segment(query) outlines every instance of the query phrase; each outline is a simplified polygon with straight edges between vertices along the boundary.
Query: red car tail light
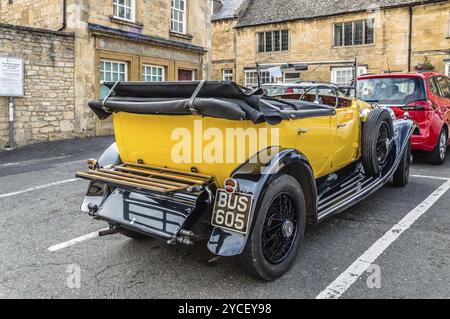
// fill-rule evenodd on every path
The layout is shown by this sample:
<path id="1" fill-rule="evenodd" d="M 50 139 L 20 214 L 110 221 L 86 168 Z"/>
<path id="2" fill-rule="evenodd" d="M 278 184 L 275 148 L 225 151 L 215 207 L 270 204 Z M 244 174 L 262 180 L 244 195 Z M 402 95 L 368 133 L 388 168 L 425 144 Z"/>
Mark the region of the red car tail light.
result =
<path id="1" fill-rule="evenodd" d="M 432 110 L 433 108 L 433 106 L 431 102 L 427 101 L 414 101 L 416 102 L 412 102 L 401 108 L 404 110 Z"/>
<path id="2" fill-rule="evenodd" d="M 234 179 L 230 178 L 226 180 L 224 184 L 225 191 L 228 193 L 232 193 L 237 192 L 239 187 L 238 182 Z"/>

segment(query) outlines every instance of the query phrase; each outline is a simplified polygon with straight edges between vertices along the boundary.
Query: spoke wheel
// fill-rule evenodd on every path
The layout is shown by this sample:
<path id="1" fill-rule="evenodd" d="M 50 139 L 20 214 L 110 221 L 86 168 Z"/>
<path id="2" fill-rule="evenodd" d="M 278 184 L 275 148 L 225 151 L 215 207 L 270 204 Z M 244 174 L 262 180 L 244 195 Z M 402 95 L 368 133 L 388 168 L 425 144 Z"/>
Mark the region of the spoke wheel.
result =
<path id="1" fill-rule="evenodd" d="M 294 177 L 286 174 L 280 174 L 272 177 L 265 190 L 261 195 L 256 207 L 254 218 L 254 224 L 250 233 L 244 250 L 240 257 L 242 265 L 247 273 L 254 277 L 267 281 L 271 281 L 280 277 L 288 271 L 294 262 L 299 250 L 302 239 L 303 240 L 306 221 L 306 209 L 305 198 L 302 187 Z"/>
<path id="2" fill-rule="evenodd" d="M 377 161 L 379 165 L 383 166 L 386 162 L 389 144 L 389 129 L 387 125 L 384 121 L 380 127 L 380 130 L 378 135 L 376 147 Z"/>
<path id="3" fill-rule="evenodd" d="M 291 252 L 297 233 L 297 214 L 295 204 L 292 199 L 288 194 L 283 193 L 279 195 L 272 201 L 264 222 L 262 237 L 261 237 L 264 256 L 269 263 L 274 264 L 278 264 L 284 260 Z"/>

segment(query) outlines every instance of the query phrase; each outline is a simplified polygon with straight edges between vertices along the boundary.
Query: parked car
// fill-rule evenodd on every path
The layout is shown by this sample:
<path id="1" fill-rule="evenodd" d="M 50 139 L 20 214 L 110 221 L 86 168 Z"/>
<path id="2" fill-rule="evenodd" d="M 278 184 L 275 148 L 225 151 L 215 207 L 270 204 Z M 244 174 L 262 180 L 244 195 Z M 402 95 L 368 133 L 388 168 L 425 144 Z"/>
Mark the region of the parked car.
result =
<path id="1" fill-rule="evenodd" d="M 300 81 L 295 83 L 274 83 L 268 84 L 268 83 L 261 85 L 262 89 L 266 90 L 268 96 L 276 96 L 292 94 L 303 94 L 307 90 L 311 88 L 316 87 L 315 88 L 323 84 L 327 87 L 332 86 L 336 88 L 340 95 L 346 95 L 346 89 L 340 88 L 336 85 L 329 83 L 322 82 L 304 81 Z M 329 91 L 328 87 L 325 91 Z"/>
<path id="2" fill-rule="evenodd" d="M 416 122 L 417 128 L 414 132 L 412 138 L 412 149 L 424 151 L 428 152 L 428 158 L 431 163 L 436 164 L 440 164 L 444 163 L 447 153 L 447 147 L 450 143 L 450 78 L 438 73 L 427 72 L 425 73 L 399 73 L 375 75 L 366 75 L 358 78 L 358 94 L 359 98 L 367 102 L 389 107 L 393 109 L 398 118 L 406 116 Z"/>
<path id="3" fill-rule="evenodd" d="M 163 82 L 157 83 L 127 82 L 105 83 L 112 91 L 105 99 L 88 103 L 100 120 L 113 116 L 116 140 L 98 160 L 88 160 L 88 172 L 79 172 L 76 176 L 89 180 L 90 184 L 81 208 L 90 215 L 109 224 L 110 229 L 99 233 L 103 235 L 121 233 L 132 238 L 155 237 L 172 244 L 180 243 L 190 245 L 203 238 L 208 239 L 207 247 L 215 255 L 229 257 L 239 255 L 244 268 L 249 274 L 264 280 L 273 280 L 283 275 L 292 266 L 303 238 L 306 223 L 317 223 L 352 206 L 376 191 L 392 178 L 396 186 L 403 187 L 408 183 L 410 160 L 410 137 L 414 129 L 412 121 L 403 119 L 393 120 L 392 114 L 385 108 L 373 108 L 367 103 L 354 99 L 339 97 L 334 87 L 329 87 L 336 97 L 316 95 L 317 91 L 313 88 L 299 100 L 276 99 L 265 96 L 263 90 L 244 91 L 233 82 L 199 81 L 193 82 Z M 229 129 L 235 129 L 242 133 L 231 135 L 231 142 L 212 144 L 211 136 L 228 136 Z M 275 130 L 278 141 L 271 140 L 264 146 L 261 142 L 269 130 Z M 189 136 L 180 146 L 187 144 L 184 160 L 179 161 L 180 139 L 184 135 Z M 222 156 L 222 160 L 208 162 L 200 158 L 205 153 Z M 224 160 L 224 155 L 239 154 L 242 160 Z M 236 136 L 244 136 L 247 142 L 240 144 L 233 141 Z M 194 139 L 208 135 L 207 142 Z"/>

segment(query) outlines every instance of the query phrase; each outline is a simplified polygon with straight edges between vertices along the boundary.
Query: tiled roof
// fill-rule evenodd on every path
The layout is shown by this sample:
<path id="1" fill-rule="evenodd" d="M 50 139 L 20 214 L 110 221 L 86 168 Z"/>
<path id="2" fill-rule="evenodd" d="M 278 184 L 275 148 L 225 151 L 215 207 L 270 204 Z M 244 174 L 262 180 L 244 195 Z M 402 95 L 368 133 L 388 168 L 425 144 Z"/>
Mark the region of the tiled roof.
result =
<path id="1" fill-rule="evenodd" d="M 323 17 L 353 12 L 358 12 L 368 10 L 372 11 L 378 8 L 382 9 L 392 7 L 435 2 L 443 2 L 448 0 L 362 0 L 270 0 L 249 0 L 250 2 L 246 11 L 239 19 L 237 27 L 241 27 L 266 24 L 295 20 Z"/>
<path id="2" fill-rule="evenodd" d="M 212 17 L 212 21 L 226 19 L 228 19 L 236 17 L 238 9 L 239 9 L 241 5 L 245 0 L 221 0 L 222 4 L 218 10 L 214 13 Z"/>

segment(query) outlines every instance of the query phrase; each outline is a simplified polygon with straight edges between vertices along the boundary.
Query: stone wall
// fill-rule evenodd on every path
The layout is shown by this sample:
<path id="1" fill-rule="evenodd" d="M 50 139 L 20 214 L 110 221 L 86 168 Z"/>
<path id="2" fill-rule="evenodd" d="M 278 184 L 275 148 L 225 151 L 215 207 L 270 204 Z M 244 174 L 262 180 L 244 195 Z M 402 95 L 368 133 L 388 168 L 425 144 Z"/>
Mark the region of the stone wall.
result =
<path id="1" fill-rule="evenodd" d="M 15 138 L 18 145 L 23 145 L 35 142 L 68 138 L 76 136 L 74 128 L 74 106 L 75 102 L 74 85 L 74 35 L 70 33 L 54 32 L 46 30 L 0 24 L 0 56 L 21 58 L 24 60 L 25 98 L 15 98 Z M 0 149 L 8 143 L 8 111 L 6 98 L 0 98 Z"/>
<path id="2" fill-rule="evenodd" d="M 24 26 L 35 27 L 53 30 L 57 30 L 61 28 L 63 23 L 62 12 L 62 0 L 13 0 L 10 5 L 10 0 L 0 0 L 0 22 L 4 23 L 15 24 Z"/>
<path id="3" fill-rule="evenodd" d="M 226 19 L 228 20 L 223 20 L 212 22 L 212 33 L 211 40 L 213 51 L 212 49 L 211 66 L 211 80 L 223 80 L 223 75 L 222 71 L 225 69 L 233 69 L 233 74 L 235 74 L 236 50 L 236 33 L 234 27 L 237 21 L 236 19 Z"/>

